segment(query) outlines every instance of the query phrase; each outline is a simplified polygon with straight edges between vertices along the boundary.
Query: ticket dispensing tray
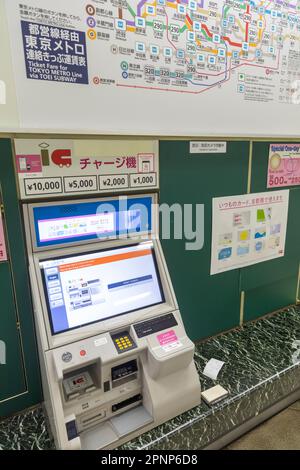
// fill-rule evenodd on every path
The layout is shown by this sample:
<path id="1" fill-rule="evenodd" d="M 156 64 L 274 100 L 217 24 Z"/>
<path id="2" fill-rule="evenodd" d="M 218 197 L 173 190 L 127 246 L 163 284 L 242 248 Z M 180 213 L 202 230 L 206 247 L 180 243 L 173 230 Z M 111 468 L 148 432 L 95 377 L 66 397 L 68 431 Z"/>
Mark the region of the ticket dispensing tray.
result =
<path id="1" fill-rule="evenodd" d="M 81 436 L 81 448 L 84 450 L 91 450 L 100 449 L 109 445 L 117 441 L 124 436 L 145 426 L 151 423 L 153 419 L 143 406 L 141 405 L 122 414 L 114 417 L 104 423 L 85 432 Z"/>

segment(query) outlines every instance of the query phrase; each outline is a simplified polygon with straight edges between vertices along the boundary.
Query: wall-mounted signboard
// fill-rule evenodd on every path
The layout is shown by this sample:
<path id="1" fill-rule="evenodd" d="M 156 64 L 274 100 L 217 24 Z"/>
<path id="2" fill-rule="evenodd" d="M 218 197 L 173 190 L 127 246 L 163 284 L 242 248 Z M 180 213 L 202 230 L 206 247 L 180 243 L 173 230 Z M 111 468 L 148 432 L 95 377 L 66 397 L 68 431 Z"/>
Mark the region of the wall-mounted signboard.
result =
<path id="1" fill-rule="evenodd" d="M 275 188 L 291 186 L 300 186 L 300 143 L 283 143 L 285 144 L 276 143 L 270 145 L 269 155 L 268 176 L 267 188 Z"/>
<path id="2" fill-rule="evenodd" d="M 13 96 L 17 94 L 16 128 L 61 132 L 169 136 L 295 136 L 299 135 L 300 23 L 300 11 L 296 1 L 258 2 L 251 1 L 169 0 L 120 1 L 102 0 L 26 0 L 0 0 L 0 30 L 1 57 L 9 99 L 0 111 L 0 127 L 6 127 L 8 112 L 16 106 Z M 1 23 L 1 6 L 5 7 L 7 20 Z M 15 94 L 10 88 L 15 82 Z"/>
<path id="3" fill-rule="evenodd" d="M 125 141 L 121 140 L 111 141 L 99 140 L 15 139 L 15 154 L 21 199 L 66 196 L 115 192 L 127 192 L 145 189 L 153 190 L 158 189 L 159 183 L 158 166 L 158 142 L 150 140 Z"/>
<path id="4" fill-rule="evenodd" d="M 213 221 L 212 242 L 211 275 L 216 274 L 270 260 L 284 256 L 288 216 L 289 198 L 289 190 L 278 191 L 216 198 L 213 199 Z"/>

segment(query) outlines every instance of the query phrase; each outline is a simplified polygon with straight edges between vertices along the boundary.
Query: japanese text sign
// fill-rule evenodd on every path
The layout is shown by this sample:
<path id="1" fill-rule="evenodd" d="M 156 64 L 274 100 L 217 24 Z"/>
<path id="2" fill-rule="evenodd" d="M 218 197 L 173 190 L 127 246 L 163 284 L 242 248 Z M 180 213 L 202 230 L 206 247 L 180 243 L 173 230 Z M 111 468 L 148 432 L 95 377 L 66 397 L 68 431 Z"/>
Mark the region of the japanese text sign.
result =
<path id="1" fill-rule="evenodd" d="M 85 193 L 129 192 L 134 190 L 151 189 L 157 189 L 159 184 L 158 173 L 158 142 L 151 140 L 140 141 L 72 140 L 65 140 L 49 139 L 45 140 L 31 139 L 15 139 L 16 164 L 19 180 L 21 198 L 56 197 L 60 195 L 75 195 Z"/>
<path id="2" fill-rule="evenodd" d="M 211 274 L 217 274 L 222 272 L 247 266 L 284 256 L 289 204 L 289 190 L 278 191 L 218 198 L 213 199 L 212 255 L 211 262 Z"/>

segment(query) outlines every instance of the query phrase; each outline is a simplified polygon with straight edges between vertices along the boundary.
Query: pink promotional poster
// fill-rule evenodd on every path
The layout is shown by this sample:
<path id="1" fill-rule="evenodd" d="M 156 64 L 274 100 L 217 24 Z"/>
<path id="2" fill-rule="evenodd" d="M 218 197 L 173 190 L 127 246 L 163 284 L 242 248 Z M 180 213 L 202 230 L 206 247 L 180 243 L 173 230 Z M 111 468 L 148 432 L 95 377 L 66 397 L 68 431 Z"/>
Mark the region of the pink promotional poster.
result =
<path id="1" fill-rule="evenodd" d="M 276 143 L 278 144 L 271 144 L 269 154 L 268 178 L 267 187 L 270 188 L 276 188 L 300 185 L 300 143 L 282 144 Z"/>
<path id="2" fill-rule="evenodd" d="M 0 214 L 0 262 L 7 261 L 7 253 L 5 239 L 4 234 L 4 230 L 2 216 L 1 211 Z"/>

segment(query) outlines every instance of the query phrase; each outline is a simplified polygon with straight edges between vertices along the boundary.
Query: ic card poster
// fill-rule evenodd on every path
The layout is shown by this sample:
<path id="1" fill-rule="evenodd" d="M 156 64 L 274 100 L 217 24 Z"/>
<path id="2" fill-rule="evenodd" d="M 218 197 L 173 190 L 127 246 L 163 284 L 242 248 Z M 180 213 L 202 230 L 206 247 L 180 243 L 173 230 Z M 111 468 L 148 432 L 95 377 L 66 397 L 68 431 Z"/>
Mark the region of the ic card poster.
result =
<path id="1" fill-rule="evenodd" d="M 277 191 L 244 195 L 214 198 L 213 206 L 212 246 L 211 269 L 211 275 L 247 266 L 281 257 L 285 255 L 285 248 L 289 201 L 289 190 Z"/>

